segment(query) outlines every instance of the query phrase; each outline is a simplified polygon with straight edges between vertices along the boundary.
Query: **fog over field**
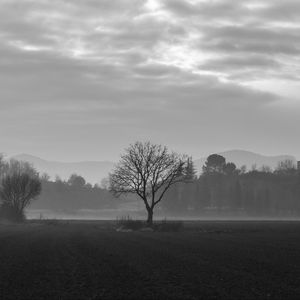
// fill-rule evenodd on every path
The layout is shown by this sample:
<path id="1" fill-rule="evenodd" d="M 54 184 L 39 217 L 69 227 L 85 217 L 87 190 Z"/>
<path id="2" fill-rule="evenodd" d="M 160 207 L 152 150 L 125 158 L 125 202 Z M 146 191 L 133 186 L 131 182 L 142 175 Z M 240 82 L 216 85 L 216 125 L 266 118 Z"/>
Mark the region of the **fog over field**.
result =
<path id="1" fill-rule="evenodd" d="M 0 287 L 0 300 L 56 299 L 65 300 L 125 300 L 266 299 L 279 300 L 300 299 L 300 146 L 299 131 L 300 109 L 300 0 L 294 0 L 63 0 L 0 0 Z"/>

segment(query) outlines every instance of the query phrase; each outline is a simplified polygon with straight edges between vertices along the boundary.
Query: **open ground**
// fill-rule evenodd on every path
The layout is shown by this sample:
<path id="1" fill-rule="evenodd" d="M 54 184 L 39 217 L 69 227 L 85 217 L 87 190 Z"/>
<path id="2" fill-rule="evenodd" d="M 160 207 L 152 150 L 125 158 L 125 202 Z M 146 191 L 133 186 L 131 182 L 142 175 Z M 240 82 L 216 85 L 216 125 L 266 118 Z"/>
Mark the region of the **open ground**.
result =
<path id="1" fill-rule="evenodd" d="M 300 222 L 208 222 L 185 222 L 183 231 L 177 232 L 116 232 L 114 221 L 41 221 L 18 225 L 0 225 L 0 299 L 161 299 L 300 299 Z"/>

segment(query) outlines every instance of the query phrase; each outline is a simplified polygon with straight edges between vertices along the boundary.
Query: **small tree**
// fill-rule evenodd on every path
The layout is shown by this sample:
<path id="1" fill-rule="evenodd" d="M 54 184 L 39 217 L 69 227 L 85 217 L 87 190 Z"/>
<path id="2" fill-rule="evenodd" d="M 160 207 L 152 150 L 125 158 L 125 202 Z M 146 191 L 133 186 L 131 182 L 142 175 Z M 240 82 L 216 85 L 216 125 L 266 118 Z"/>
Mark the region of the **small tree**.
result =
<path id="1" fill-rule="evenodd" d="M 68 184 L 70 184 L 72 186 L 80 188 L 84 187 L 86 183 L 85 179 L 81 176 L 74 173 L 75 174 L 70 175 L 70 176 L 68 180 Z"/>
<path id="2" fill-rule="evenodd" d="M 292 175 L 296 173 L 297 171 L 296 166 L 293 160 L 285 159 L 287 160 L 281 161 L 279 162 L 277 168 L 275 170 L 275 174 L 286 175 Z"/>
<path id="3" fill-rule="evenodd" d="M 184 169 L 184 174 L 187 181 L 192 181 L 197 179 L 197 172 L 193 162 L 192 157 L 189 157 L 187 160 L 186 165 Z"/>
<path id="4" fill-rule="evenodd" d="M 224 172 L 224 168 L 226 164 L 226 161 L 224 157 L 220 155 L 216 154 L 209 155 L 202 169 L 203 170 L 203 174 L 212 174 L 219 173 L 219 174 Z"/>
<path id="5" fill-rule="evenodd" d="M 125 150 L 125 154 L 121 156 L 121 159 L 109 177 L 110 181 L 110 190 L 117 196 L 128 193 L 135 193 L 141 198 L 145 205 L 148 215 L 147 221 L 148 225 L 152 225 L 153 221 L 153 214 L 154 208 L 163 198 L 167 190 L 175 183 L 184 181 L 185 177 L 182 174 L 182 170 L 185 164 L 186 157 L 173 152 L 170 153 L 166 147 L 148 142 L 136 142 L 135 144 L 131 145 Z"/>
<path id="6" fill-rule="evenodd" d="M 224 174 L 227 175 L 234 175 L 236 172 L 236 165 L 234 163 L 230 162 L 228 163 L 226 163 L 223 168 Z"/>
<path id="7" fill-rule="evenodd" d="M 39 174 L 35 168 L 34 169 L 33 165 L 25 161 L 19 161 L 11 158 L 7 165 L 6 172 L 5 174 L 7 175 L 20 174 L 28 174 L 30 177 L 35 178 L 39 176 Z"/>
<path id="8" fill-rule="evenodd" d="M 0 191 L 0 196 L 2 201 L 1 210 L 3 217 L 7 218 L 13 221 L 22 221 L 24 218 L 24 209 L 29 205 L 31 201 L 39 195 L 41 191 L 41 183 L 38 177 L 32 177 L 26 173 L 14 173 L 11 175 L 6 175 L 2 180 Z"/>
<path id="9" fill-rule="evenodd" d="M 9 165 L 4 159 L 3 155 L 0 152 L 0 182 L 4 175 L 7 174 L 8 169 Z"/>

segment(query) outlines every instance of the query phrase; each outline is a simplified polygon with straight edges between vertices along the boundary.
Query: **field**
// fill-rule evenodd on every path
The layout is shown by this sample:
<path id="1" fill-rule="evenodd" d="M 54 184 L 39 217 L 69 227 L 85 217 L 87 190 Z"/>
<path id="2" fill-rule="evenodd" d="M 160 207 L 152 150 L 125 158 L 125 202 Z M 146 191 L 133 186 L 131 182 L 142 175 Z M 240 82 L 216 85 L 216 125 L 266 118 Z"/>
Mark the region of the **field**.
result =
<path id="1" fill-rule="evenodd" d="M 48 222 L 44 221 L 22 225 L 0 225 L 0 299 L 156 299 L 300 299 L 300 222 L 186 222 L 183 232 L 116 232 L 112 221 L 58 221 Z"/>

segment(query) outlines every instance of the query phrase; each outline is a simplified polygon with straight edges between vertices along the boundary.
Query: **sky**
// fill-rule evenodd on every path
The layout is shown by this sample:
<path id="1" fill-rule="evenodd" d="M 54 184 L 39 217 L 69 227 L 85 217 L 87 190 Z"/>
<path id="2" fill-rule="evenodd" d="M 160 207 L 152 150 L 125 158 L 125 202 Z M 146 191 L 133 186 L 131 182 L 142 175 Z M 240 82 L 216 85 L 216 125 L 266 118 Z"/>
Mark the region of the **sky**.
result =
<path id="1" fill-rule="evenodd" d="M 117 160 L 125 147 L 138 140 L 163 144 L 175 151 L 192 155 L 195 159 L 213 153 L 231 149 L 244 149 L 268 155 L 291 154 L 300 159 L 299 121 L 300 117 L 300 1 L 283 0 L 197 0 L 0 0 L 0 124 L 1 152 L 7 155 L 27 153 L 47 159 L 65 161 L 100 160 Z"/>

